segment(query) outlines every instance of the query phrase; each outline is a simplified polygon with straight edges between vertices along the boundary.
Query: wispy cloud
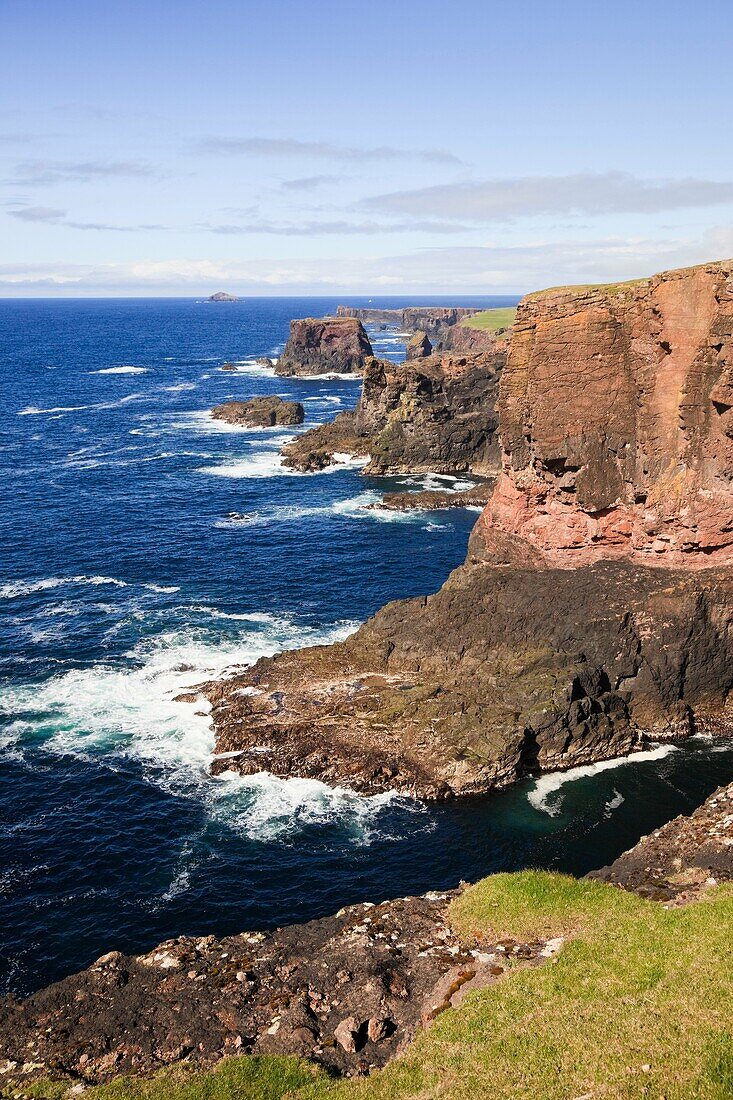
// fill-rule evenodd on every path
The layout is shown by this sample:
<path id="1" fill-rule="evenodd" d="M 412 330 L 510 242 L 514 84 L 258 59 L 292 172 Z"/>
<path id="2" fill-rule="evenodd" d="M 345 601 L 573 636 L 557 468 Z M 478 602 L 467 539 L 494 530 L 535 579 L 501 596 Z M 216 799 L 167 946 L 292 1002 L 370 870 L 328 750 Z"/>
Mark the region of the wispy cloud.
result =
<path id="1" fill-rule="evenodd" d="M 247 223 L 203 223 L 198 228 L 222 235 L 268 235 L 288 237 L 344 236 L 353 235 L 373 235 L 418 232 L 440 234 L 453 234 L 464 231 L 464 226 L 454 222 L 426 221 L 416 220 L 393 222 L 333 220 L 313 220 L 289 223 L 254 221 Z"/>
<path id="2" fill-rule="evenodd" d="M 63 227 L 86 231 L 135 232 L 155 230 L 164 230 L 169 227 L 158 224 L 123 225 L 103 222 L 79 221 L 68 218 L 66 210 L 52 207 L 36 206 L 22 206 L 17 209 L 9 210 L 8 215 L 25 222 Z"/>
<path id="3" fill-rule="evenodd" d="M 197 150 L 205 154 L 242 155 L 285 158 L 313 158 L 345 162 L 412 161 L 448 165 L 457 165 L 461 163 L 459 158 L 447 151 L 439 149 L 413 150 L 388 146 L 350 146 L 324 141 L 306 141 L 295 139 L 279 139 L 256 137 L 238 138 L 216 137 L 212 136 L 198 143 Z"/>
<path id="4" fill-rule="evenodd" d="M 82 182 L 97 181 L 113 178 L 152 178 L 159 174 L 152 166 L 142 161 L 65 161 L 29 160 L 15 166 L 10 175 L 3 182 L 15 186 L 45 185 L 66 182 Z"/>
<path id="5" fill-rule="evenodd" d="M 362 206 L 366 209 L 395 215 L 469 220 L 486 223 L 508 221 L 527 216 L 580 214 L 587 215 L 648 213 L 733 203 L 733 181 L 716 181 L 694 178 L 675 180 L 645 180 L 628 173 L 610 171 L 605 173 L 582 173 L 564 176 L 531 176 L 447 184 L 381 194 L 363 200 Z"/>
<path id="6" fill-rule="evenodd" d="M 314 190 L 323 185 L 334 182 L 338 182 L 344 178 L 337 175 L 327 174 L 296 178 L 284 181 L 279 185 L 282 190 L 290 192 L 306 192 Z"/>

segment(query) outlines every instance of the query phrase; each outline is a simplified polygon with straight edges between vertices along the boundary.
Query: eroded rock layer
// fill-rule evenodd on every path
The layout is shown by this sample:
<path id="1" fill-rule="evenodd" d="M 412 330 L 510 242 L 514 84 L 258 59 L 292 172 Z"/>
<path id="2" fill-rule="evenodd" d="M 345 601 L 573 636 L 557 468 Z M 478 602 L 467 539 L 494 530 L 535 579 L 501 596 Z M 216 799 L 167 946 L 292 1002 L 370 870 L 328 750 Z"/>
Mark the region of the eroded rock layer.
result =
<path id="1" fill-rule="evenodd" d="M 365 473 L 432 472 L 452 474 L 470 471 L 482 475 L 496 475 L 500 468 L 496 407 L 500 374 L 506 358 L 507 341 L 495 338 L 490 350 L 475 356 L 439 355 L 417 358 L 398 364 L 374 358 L 366 360 L 362 392 L 354 414 L 341 414 L 329 425 L 319 426 L 285 447 L 283 453 L 286 464 L 302 469 L 322 469 L 335 453 L 371 454 Z"/>

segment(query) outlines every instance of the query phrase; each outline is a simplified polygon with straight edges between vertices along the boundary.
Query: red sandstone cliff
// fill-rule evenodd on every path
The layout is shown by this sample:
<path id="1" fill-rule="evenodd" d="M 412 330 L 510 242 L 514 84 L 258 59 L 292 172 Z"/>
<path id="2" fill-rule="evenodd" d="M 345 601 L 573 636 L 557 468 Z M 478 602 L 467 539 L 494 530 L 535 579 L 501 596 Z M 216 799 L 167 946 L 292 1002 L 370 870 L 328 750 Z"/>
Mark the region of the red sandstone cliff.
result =
<path id="1" fill-rule="evenodd" d="M 573 565 L 609 557 L 624 557 L 651 564 L 682 564 L 697 567 L 733 560 L 733 260 L 658 275 L 648 280 L 599 288 L 567 288 L 530 295 L 520 304 L 500 394 L 500 428 L 504 470 L 477 531 L 491 541 L 493 531 L 519 536 L 556 565 Z"/>

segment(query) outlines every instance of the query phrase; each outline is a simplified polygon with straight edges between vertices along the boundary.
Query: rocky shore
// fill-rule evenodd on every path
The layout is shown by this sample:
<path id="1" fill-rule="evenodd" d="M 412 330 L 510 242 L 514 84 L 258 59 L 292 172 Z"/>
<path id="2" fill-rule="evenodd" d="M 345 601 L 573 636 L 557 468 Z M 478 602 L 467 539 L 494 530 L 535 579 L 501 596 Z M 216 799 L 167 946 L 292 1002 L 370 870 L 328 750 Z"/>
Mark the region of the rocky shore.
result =
<path id="1" fill-rule="evenodd" d="M 361 323 L 383 324 L 413 333 L 420 330 L 429 335 L 436 335 L 450 326 L 456 325 L 461 319 L 471 316 L 480 311 L 476 309 L 457 307 L 408 307 L 400 309 L 376 309 L 339 305 L 337 309 L 337 317 L 358 319 Z"/>
<path id="2" fill-rule="evenodd" d="M 675 741 L 704 730 L 721 736 L 731 729 L 730 691 L 733 686 L 733 577 L 728 569 L 733 533 L 730 372 L 733 368 L 733 264 L 718 263 L 620 286 L 558 290 L 528 297 L 519 307 L 497 398 L 497 378 L 485 383 L 482 400 L 471 406 L 477 382 L 468 385 L 468 415 L 485 428 L 498 407 L 499 433 L 481 437 L 487 469 L 498 447 L 502 471 L 471 538 L 467 561 L 434 596 L 390 604 L 345 642 L 264 659 L 242 675 L 207 687 L 219 754 L 226 754 L 226 766 L 246 774 L 265 768 L 280 776 L 302 775 L 368 792 L 397 788 L 429 799 L 486 791 L 538 771 L 567 768 L 628 753 L 655 740 Z M 444 396 L 449 383 L 472 376 L 473 362 L 427 358 L 393 369 L 371 360 L 352 428 L 372 438 L 369 471 L 420 468 L 415 446 L 421 394 Z M 436 452 L 455 471 L 455 451 L 440 449 L 455 429 L 455 401 L 445 423 L 439 419 L 425 468 L 436 469 Z"/>
<path id="3" fill-rule="evenodd" d="M 563 949 L 562 937 L 526 939 L 457 931 L 451 909 L 461 889 L 347 907 L 333 916 L 268 932 L 247 932 L 232 936 L 177 937 L 140 956 L 126 956 L 112 950 L 86 969 L 19 1002 L 10 997 L 0 1001 L 0 1089 L 5 1096 L 36 1097 L 35 1082 L 52 1080 L 76 1092 L 122 1075 L 147 1075 L 176 1064 L 211 1066 L 235 1054 L 288 1054 L 307 1058 L 338 1075 L 361 1076 L 386 1065 L 445 1010 L 459 1007 L 467 994 L 511 979 L 519 969 L 544 965 Z M 650 899 L 678 905 L 699 899 L 714 885 L 733 880 L 733 785 L 716 791 L 691 817 L 678 817 L 590 878 L 612 883 Z"/>

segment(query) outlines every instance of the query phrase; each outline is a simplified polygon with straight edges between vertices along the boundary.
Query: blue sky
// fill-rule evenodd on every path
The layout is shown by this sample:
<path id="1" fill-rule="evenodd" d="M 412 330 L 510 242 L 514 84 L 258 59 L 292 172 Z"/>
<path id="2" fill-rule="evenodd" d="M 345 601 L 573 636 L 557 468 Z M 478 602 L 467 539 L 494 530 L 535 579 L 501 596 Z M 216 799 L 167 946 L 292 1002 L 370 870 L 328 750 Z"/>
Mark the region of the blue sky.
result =
<path id="1" fill-rule="evenodd" d="M 0 0 L 0 295 L 198 294 L 221 288 L 242 293 L 519 293 L 551 284 L 617 279 L 733 254 L 733 99 L 729 90 L 733 6 L 726 1 L 689 3 L 616 0 L 612 6 L 556 0 L 434 2 L 321 0 L 166 0 Z"/>

